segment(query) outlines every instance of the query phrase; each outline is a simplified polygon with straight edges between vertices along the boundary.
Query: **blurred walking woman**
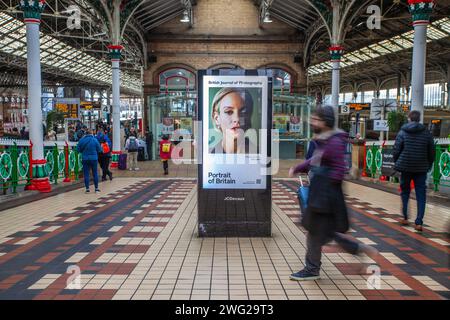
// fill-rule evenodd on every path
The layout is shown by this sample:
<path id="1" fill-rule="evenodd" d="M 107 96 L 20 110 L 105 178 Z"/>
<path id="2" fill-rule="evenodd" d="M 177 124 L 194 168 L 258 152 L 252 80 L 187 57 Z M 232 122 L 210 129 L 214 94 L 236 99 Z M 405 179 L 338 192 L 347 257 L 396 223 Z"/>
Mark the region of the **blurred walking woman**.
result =
<path id="1" fill-rule="evenodd" d="M 349 219 L 342 189 L 342 183 L 346 169 L 345 157 L 344 159 L 347 135 L 344 131 L 334 129 L 335 121 L 335 114 L 333 108 L 329 106 L 325 106 L 316 110 L 311 117 L 311 126 L 316 136 L 316 146 L 311 158 L 299 165 L 290 169 L 289 174 L 292 178 L 296 173 L 312 171 L 312 175 L 306 212 L 302 219 L 302 224 L 308 232 L 307 237 L 307 249 L 304 269 L 291 275 L 290 279 L 298 281 L 305 280 L 315 280 L 320 278 L 321 256 L 321 247 L 334 239 L 346 252 L 353 254 L 365 253 L 371 255 L 376 254 L 377 250 L 356 241 L 343 234 L 349 230 Z"/>

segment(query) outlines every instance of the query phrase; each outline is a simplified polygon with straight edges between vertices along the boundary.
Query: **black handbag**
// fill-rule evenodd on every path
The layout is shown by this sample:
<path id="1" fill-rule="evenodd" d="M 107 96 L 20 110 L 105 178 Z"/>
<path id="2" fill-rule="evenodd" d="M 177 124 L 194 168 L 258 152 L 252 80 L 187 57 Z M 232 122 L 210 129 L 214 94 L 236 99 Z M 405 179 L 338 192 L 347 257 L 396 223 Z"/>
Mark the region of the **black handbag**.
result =
<path id="1" fill-rule="evenodd" d="M 330 169 L 323 167 L 316 167 L 311 170 L 313 174 L 311 181 L 307 206 L 314 212 L 318 213 L 329 214 L 333 211 L 332 195 L 330 193 L 332 189 L 332 185 L 331 180 L 328 173 Z"/>
<path id="2" fill-rule="evenodd" d="M 308 204 L 305 212 L 302 216 L 302 226 L 307 230 L 312 233 L 327 234 L 331 234 L 335 232 L 346 232 L 349 226 L 348 221 L 347 209 L 342 191 L 342 185 L 334 183 L 330 177 L 329 179 L 328 169 L 324 167 L 314 168 L 309 191 Z"/>

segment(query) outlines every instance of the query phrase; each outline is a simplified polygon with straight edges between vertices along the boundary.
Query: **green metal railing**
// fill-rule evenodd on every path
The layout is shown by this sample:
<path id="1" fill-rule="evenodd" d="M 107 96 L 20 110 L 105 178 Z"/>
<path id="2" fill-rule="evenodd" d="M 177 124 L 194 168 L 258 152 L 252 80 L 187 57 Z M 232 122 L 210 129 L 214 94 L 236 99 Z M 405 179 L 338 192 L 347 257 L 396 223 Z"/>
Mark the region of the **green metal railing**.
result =
<path id="1" fill-rule="evenodd" d="M 371 145 L 373 146 L 365 146 L 366 150 L 365 153 L 365 159 L 366 163 L 365 164 L 364 171 L 366 176 L 374 178 L 378 178 L 381 176 L 382 156 L 382 146 L 378 146 L 374 144 Z"/>
<path id="2" fill-rule="evenodd" d="M 29 142 L 21 140 L 8 140 L 2 139 L 0 142 L 0 182 L 3 194 L 6 194 L 9 190 L 13 193 L 17 193 L 19 187 L 25 187 L 25 189 L 31 184 L 32 176 L 32 169 L 31 165 L 32 155 L 32 146 Z M 79 180 L 82 173 L 82 158 L 76 149 L 76 145 L 73 144 L 69 146 L 67 143 L 63 146 L 55 143 L 53 146 L 44 146 L 44 158 L 47 162 L 46 167 L 49 177 L 50 183 L 57 184 L 62 181 L 67 182 L 75 180 Z"/>
<path id="3" fill-rule="evenodd" d="M 3 194 L 6 194 L 9 188 L 14 193 L 17 193 L 17 188 L 21 186 L 27 186 L 31 184 L 30 165 L 30 148 L 25 146 L 18 146 L 15 141 L 11 146 L 0 146 L 0 180 L 2 184 L 2 190 Z"/>
<path id="4" fill-rule="evenodd" d="M 433 180 L 434 188 L 435 191 L 439 191 L 439 188 L 443 186 L 446 187 L 450 187 L 450 145 L 436 145 L 436 154 L 435 161 L 433 167 L 433 172 L 432 176 Z"/>
<path id="5" fill-rule="evenodd" d="M 81 154 L 78 153 L 75 146 L 71 147 L 67 145 L 63 147 L 61 147 L 56 144 L 53 146 L 44 148 L 44 157 L 47 162 L 46 167 L 51 183 L 58 184 L 62 180 L 65 182 L 72 180 L 78 180 L 82 171 L 82 159 Z"/>
<path id="6" fill-rule="evenodd" d="M 450 139 L 437 139 L 435 142 L 435 150 L 436 152 L 435 159 L 430 177 L 430 183 L 434 185 L 434 190 L 439 192 L 442 187 L 450 188 Z M 371 146 L 365 145 L 365 165 L 363 169 L 364 175 L 365 176 L 375 179 L 385 180 L 387 178 L 382 175 L 383 154 L 384 150 L 392 150 L 393 146 L 392 141 L 389 145 L 385 145 L 386 142 L 382 144 L 378 143 L 371 143 Z"/>

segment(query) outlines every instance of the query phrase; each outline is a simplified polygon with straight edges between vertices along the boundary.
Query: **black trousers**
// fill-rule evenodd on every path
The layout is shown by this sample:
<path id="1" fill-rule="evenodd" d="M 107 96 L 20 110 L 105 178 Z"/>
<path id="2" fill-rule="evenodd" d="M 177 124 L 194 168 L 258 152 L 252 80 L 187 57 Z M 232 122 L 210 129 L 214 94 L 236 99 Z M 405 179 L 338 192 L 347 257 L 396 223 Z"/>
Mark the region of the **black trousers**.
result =
<path id="1" fill-rule="evenodd" d="M 106 176 L 112 176 L 112 172 L 109 170 L 110 158 L 109 156 L 99 156 L 99 163 L 102 170 L 102 179 L 106 179 Z"/>
<path id="2" fill-rule="evenodd" d="M 354 255 L 359 253 L 360 246 L 359 243 L 348 238 L 339 233 L 335 233 L 331 235 L 317 234 L 312 233 L 308 232 L 307 237 L 307 250 L 305 260 L 305 269 L 306 271 L 315 275 L 320 275 L 321 259 L 321 252 L 322 246 L 333 240 L 345 250 L 346 252 Z"/>
<path id="3" fill-rule="evenodd" d="M 168 160 L 164 160 L 163 162 L 163 166 L 164 172 L 168 172 Z"/>

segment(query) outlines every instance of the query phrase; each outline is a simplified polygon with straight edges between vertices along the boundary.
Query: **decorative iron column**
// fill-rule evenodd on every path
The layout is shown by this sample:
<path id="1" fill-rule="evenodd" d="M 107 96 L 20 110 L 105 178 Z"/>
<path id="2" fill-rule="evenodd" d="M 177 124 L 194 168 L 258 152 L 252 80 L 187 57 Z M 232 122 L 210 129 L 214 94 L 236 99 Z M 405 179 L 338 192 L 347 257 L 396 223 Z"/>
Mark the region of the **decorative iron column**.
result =
<path id="1" fill-rule="evenodd" d="M 118 158 L 121 153 L 121 149 L 120 118 L 120 65 L 121 53 L 124 47 L 120 45 L 108 45 L 109 53 L 111 58 L 112 66 L 112 93 L 113 97 L 112 106 L 112 120 L 113 124 L 112 128 L 113 134 L 113 144 L 112 155 L 111 168 L 118 168 Z"/>
<path id="2" fill-rule="evenodd" d="M 434 0 L 408 0 L 409 10 L 412 15 L 412 18 L 414 30 L 414 40 L 412 66 L 412 75 L 411 84 L 412 88 L 411 99 L 411 110 L 416 110 L 421 112 L 421 121 L 423 124 L 424 110 L 424 90 L 426 66 L 426 51 L 427 31 L 427 27 L 430 22 L 430 18 L 434 5 Z"/>
<path id="3" fill-rule="evenodd" d="M 44 158 L 44 153 L 43 116 L 41 106 L 42 87 L 41 82 L 40 47 L 40 36 L 39 32 L 41 19 L 41 14 L 44 10 L 45 6 L 45 0 L 21 0 L 19 6 L 24 14 L 24 21 L 26 25 L 27 53 L 28 98 L 29 116 L 28 114 L 30 139 L 32 144 L 32 157 L 31 161 L 32 167 L 32 177 L 31 184 L 26 188 L 29 190 L 37 190 L 41 192 L 50 192 L 51 188 L 48 177 L 48 172 L 46 168 L 46 161 Z"/>
<path id="4" fill-rule="evenodd" d="M 332 71 L 332 105 L 335 109 L 338 115 L 339 105 L 340 80 L 340 67 L 341 59 L 343 52 L 344 48 L 339 45 L 334 45 L 329 48 L 331 57 Z"/>

